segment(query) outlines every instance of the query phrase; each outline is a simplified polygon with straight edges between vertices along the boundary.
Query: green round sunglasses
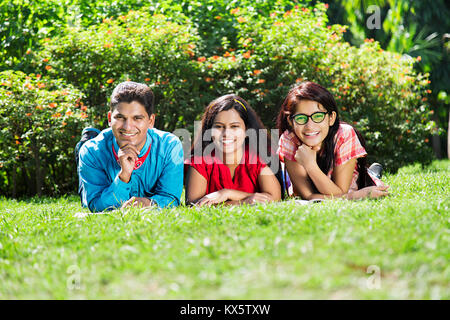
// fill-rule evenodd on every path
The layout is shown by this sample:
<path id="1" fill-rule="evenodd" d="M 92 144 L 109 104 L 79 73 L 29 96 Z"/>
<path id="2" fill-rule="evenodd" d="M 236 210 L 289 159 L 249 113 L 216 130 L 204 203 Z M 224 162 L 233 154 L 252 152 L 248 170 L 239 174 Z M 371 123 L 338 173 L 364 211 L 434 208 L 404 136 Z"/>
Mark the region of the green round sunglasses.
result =
<path id="1" fill-rule="evenodd" d="M 293 115 L 290 116 L 290 119 L 295 121 L 297 124 L 302 125 L 306 124 L 307 123 L 309 118 L 311 118 L 312 121 L 316 123 L 321 123 L 325 118 L 326 114 L 328 114 L 328 112 L 322 112 L 318 111 L 320 112 L 316 112 L 308 116 L 308 115 L 301 113 Z"/>

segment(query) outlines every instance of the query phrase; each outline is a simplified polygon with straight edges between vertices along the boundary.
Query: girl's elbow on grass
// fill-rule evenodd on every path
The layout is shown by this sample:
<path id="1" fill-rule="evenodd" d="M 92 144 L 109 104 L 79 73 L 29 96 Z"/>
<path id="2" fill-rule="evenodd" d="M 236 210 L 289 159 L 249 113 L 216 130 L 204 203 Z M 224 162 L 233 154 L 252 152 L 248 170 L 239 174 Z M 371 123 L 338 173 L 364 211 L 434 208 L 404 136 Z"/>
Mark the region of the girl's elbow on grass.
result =
<path id="1" fill-rule="evenodd" d="M 281 191 L 279 192 L 271 192 L 273 193 L 266 192 L 266 193 L 270 199 L 270 202 L 279 201 L 281 200 Z"/>

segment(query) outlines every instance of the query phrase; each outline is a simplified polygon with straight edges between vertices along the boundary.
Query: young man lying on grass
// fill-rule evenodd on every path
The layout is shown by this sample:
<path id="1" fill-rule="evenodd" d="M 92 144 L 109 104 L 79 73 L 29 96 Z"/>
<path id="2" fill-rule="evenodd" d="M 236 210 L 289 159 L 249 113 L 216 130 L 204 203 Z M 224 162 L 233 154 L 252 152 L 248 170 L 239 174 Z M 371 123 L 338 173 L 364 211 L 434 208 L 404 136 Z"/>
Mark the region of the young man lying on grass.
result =
<path id="1" fill-rule="evenodd" d="M 83 206 L 88 208 L 93 212 L 113 209 L 121 207 L 136 206 L 148 207 L 153 205 L 161 207 L 179 206 L 183 183 L 183 150 L 180 140 L 173 134 L 155 129 L 154 96 L 149 87 L 144 84 L 128 81 L 119 84 L 112 93 L 108 118 L 110 128 L 104 130 L 95 137 L 84 143 L 79 151 L 79 158 L 78 171 L 80 183 L 80 194 Z"/>

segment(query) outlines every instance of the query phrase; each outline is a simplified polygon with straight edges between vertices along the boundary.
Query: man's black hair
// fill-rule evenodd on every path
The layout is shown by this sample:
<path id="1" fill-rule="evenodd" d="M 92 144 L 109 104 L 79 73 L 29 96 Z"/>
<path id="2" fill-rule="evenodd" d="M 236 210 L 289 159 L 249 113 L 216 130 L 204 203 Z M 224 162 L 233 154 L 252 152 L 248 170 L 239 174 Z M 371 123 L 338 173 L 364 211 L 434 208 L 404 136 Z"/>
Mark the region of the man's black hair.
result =
<path id="1" fill-rule="evenodd" d="M 146 111 L 150 117 L 154 112 L 154 95 L 151 89 L 147 85 L 140 83 L 130 81 L 126 81 L 119 84 L 115 87 L 111 96 L 110 109 L 112 111 L 117 107 L 119 103 L 123 102 L 130 103 L 133 101 L 137 101 L 144 106 Z"/>

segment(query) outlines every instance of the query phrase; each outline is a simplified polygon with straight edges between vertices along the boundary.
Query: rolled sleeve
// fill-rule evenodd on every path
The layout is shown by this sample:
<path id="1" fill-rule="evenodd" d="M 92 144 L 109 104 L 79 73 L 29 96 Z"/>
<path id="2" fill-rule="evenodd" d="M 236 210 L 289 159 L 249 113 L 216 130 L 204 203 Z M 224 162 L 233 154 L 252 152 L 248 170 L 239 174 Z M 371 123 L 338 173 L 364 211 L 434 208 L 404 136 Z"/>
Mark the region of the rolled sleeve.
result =
<path id="1" fill-rule="evenodd" d="M 80 153 L 79 176 L 82 186 L 82 191 L 81 195 L 82 199 L 82 204 L 84 207 L 88 207 L 91 212 L 94 212 L 114 209 L 121 206 L 123 202 L 124 202 L 130 198 L 130 184 L 124 183 L 117 175 L 111 183 L 104 169 L 97 165 L 102 162 L 98 161 L 83 147 Z"/>

